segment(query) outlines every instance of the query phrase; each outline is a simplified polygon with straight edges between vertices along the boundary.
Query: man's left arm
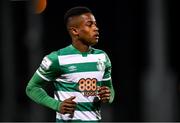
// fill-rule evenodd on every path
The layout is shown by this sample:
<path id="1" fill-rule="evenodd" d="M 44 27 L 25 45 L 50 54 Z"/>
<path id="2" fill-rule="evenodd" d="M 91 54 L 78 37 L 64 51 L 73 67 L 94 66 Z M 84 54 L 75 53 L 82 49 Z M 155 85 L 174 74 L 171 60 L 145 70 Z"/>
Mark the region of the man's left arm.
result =
<path id="1" fill-rule="evenodd" d="M 112 65 L 111 67 L 111 62 L 108 56 L 106 55 L 108 54 L 105 54 L 106 56 L 105 68 L 105 72 L 102 80 L 102 85 L 99 89 L 99 96 L 101 101 L 103 102 L 107 102 L 112 103 L 114 99 L 115 93 L 112 82 L 111 73 Z"/>
<path id="2" fill-rule="evenodd" d="M 102 85 L 99 89 L 99 96 L 101 101 L 105 103 L 106 102 L 112 103 L 114 99 L 115 94 L 114 89 L 112 84 L 112 80 L 111 79 L 103 82 L 104 83 L 103 86 Z"/>

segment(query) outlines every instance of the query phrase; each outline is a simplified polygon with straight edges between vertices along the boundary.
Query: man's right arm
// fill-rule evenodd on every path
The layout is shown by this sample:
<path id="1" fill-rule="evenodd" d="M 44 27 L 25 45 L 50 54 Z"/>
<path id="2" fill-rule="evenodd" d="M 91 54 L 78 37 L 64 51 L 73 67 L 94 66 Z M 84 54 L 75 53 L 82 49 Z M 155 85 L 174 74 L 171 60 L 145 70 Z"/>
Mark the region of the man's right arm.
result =
<path id="1" fill-rule="evenodd" d="M 60 72 L 59 67 L 58 57 L 55 51 L 49 55 L 44 57 L 41 63 L 41 64 L 29 82 L 26 88 L 26 93 L 31 99 L 37 103 L 50 108 L 54 110 L 63 114 L 70 113 L 70 114 L 74 112 L 76 103 L 72 100 L 76 97 L 71 97 L 67 99 L 62 101 L 62 102 L 53 98 L 47 94 L 45 90 L 43 89 L 44 87 L 47 83 L 51 83 L 56 80 L 56 79 L 59 75 Z"/>
<path id="2" fill-rule="evenodd" d="M 39 104 L 43 105 L 52 109 L 59 112 L 60 107 L 61 103 L 61 102 L 49 96 L 43 88 L 45 84 L 46 86 L 47 82 L 48 81 L 46 81 L 40 77 L 37 73 L 35 73 L 29 82 L 26 88 L 26 94 L 34 101 Z"/>

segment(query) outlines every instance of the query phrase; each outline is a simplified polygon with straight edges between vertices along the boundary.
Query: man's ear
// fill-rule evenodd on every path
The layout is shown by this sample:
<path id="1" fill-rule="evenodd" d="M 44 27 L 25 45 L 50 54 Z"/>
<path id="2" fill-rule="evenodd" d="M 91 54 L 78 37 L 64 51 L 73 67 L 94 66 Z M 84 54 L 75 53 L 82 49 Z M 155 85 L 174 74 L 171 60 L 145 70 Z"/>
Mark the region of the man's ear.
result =
<path id="1" fill-rule="evenodd" d="M 76 36 L 80 33 L 78 33 L 78 29 L 74 27 L 69 27 L 70 32 L 74 35 Z"/>

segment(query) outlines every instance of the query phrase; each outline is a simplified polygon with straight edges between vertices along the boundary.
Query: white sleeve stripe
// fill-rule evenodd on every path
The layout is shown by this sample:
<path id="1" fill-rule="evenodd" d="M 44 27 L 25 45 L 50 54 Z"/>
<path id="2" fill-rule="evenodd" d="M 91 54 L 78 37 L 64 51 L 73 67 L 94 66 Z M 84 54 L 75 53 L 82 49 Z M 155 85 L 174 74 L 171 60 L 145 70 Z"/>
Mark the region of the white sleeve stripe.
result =
<path id="1" fill-rule="evenodd" d="M 37 70 L 36 73 L 43 79 L 47 81 L 51 81 L 49 79 L 44 76 Z"/>
<path id="2" fill-rule="evenodd" d="M 111 79 L 111 77 L 103 79 L 102 80 L 102 81 L 106 81 Z"/>
<path id="3" fill-rule="evenodd" d="M 60 81 L 64 82 L 69 83 L 69 82 L 59 78 L 56 79 L 57 82 L 62 82 Z"/>

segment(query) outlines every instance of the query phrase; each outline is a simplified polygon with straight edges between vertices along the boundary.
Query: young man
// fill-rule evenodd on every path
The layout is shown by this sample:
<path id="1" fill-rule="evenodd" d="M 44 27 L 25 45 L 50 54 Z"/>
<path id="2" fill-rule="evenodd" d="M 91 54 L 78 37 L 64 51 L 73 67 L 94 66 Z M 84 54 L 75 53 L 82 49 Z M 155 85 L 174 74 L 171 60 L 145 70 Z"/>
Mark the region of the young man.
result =
<path id="1" fill-rule="evenodd" d="M 114 91 L 111 79 L 111 63 L 107 55 L 104 51 L 90 47 L 94 45 L 98 42 L 99 36 L 98 27 L 97 27 L 95 18 L 92 13 L 88 8 L 84 7 L 74 7 L 67 11 L 65 15 L 65 21 L 67 29 L 72 39 L 72 44 L 64 48 L 57 51 L 53 52 L 48 55 L 44 57 L 40 66 L 35 73 L 29 82 L 27 86 L 26 91 L 27 95 L 33 100 L 38 103 L 48 107 L 56 111 L 56 121 L 84 121 L 101 121 L 100 108 L 100 103 L 111 103 L 114 98 Z M 53 83 L 56 89 L 54 94 L 54 98 L 50 97 L 45 91 L 42 86 L 47 83 Z"/>

